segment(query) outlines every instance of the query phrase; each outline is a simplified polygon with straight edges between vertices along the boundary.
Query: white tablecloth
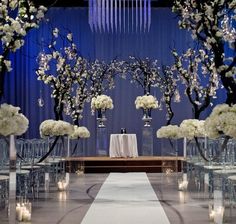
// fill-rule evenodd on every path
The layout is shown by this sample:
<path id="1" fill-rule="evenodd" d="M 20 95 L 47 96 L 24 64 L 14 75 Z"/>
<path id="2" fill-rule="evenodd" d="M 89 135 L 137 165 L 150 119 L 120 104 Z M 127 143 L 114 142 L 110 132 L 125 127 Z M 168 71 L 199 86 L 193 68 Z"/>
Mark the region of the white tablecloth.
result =
<path id="1" fill-rule="evenodd" d="M 110 157 L 138 157 L 137 143 L 136 134 L 111 134 L 110 139 L 110 144 L 109 153 Z"/>

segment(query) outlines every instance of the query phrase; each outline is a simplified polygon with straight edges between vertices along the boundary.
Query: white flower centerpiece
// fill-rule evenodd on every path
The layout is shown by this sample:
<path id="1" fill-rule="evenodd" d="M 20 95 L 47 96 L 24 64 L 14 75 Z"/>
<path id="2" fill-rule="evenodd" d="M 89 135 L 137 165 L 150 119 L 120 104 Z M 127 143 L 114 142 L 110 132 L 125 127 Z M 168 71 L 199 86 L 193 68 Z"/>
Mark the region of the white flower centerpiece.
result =
<path id="1" fill-rule="evenodd" d="M 180 131 L 180 127 L 177 125 L 170 125 L 166 126 L 162 126 L 160 129 L 158 129 L 156 133 L 158 139 L 159 138 L 164 138 L 177 139 L 182 138 L 181 132 Z"/>
<path id="2" fill-rule="evenodd" d="M 50 137 L 59 136 L 67 136 L 67 156 L 70 150 L 70 135 L 72 135 L 74 131 L 73 125 L 70 124 L 70 123 L 60 120 L 56 120 L 48 119 L 50 120 L 46 120 L 41 123 L 39 128 L 40 132 L 40 136 L 43 138 L 47 138 L 48 140 L 48 152 L 50 151 L 49 146 L 50 148 L 50 144 L 49 141 Z M 57 137 L 56 140 L 57 142 Z M 54 157 L 53 158 L 54 160 Z"/>
<path id="3" fill-rule="evenodd" d="M 143 125 L 149 127 L 150 125 L 151 119 L 152 121 L 151 114 L 151 110 L 153 109 L 157 109 L 158 107 L 158 102 L 156 98 L 154 96 L 150 95 L 145 95 L 141 96 L 138 96 L 135 101 L 136 110 L 137 109 L 143 109 L 143 118 L 142 120 L 146 123 Z"/>
<path id="4" fill-rule="evenodd" d="M 73 132 L 74 131 L 73 127 L 70 123 L 60 120 L 44 120 L 40 125 L 40 134 L 42 138 L 56 136 L 70 136 Z"/>
<path id="5" fill-rule="evenodd" d="M 4 136 L 15 135 L 19 136 L 26 132 L 28 128 L 29 122 L 27 118 L 21 113 L 19 113 L 20 108 L 5 103 L 0 106 L 0 135 Z"/>
<path id="6" fill-rule="evenodd" d="M 91 105 L 91 109 L 93 114 L 96 110 L 98 113 L 98 119 L 97 117 L 98 123 L 98 127 L 105 127 L 104 122 L 105 120 L 106 122 L 105 111 L 108 109 L 113 109 L 113 103 L 112 98 L 106 95 L 99 95 L 97 96 L 92 98 Z"/>
<path id="7" fill-rule="evenodd" d="M 90 137 L 90 133 L 88 129 L 86 127 L 82 126 L 78 127 L 80 126 L 75 125 L 74 127 L 74 131 L 70 136 L 71 139 L 85 138 L 89 138 Z"/>
<path id="8" fill-rule="evenodd" d="M 192 119 L 186 119 L 185 121 L 184 119 L 180 125 L 180 131 L 182 136 L 187 138 L 188 139 L 193 139 L 195 137 L 204 137 L 206 136 L 205 127 L 205 122 L 204 120 Z"/>
<path id="9" fill-rule="evenodd" d="M 161 141 L 161 147 L 162 155 L 168 155 L 168 156 L 172 155 L 177 156 L 178 154 L 178 144 L 177 139 L 182 138 L 180 131 L 180 127 L 177 125 L 169 125 L 167 126 L 163 126 L 159 129 L 157 130 L 156 134 L 157 138 L 162 138 Z"/>
<path id="10" fill-rule="evenodd" d="M 236 139 L 236 104 L 230 106 L 226 104 L 220 104 L 216 106 L 215 106 L 212 112 L 208 118 L 206 120 L 205 125 L 206 133 L 209 138 L 214 139 L 221 138 L 218 144 L 220 146 L 220 150 L 215 157 L 215 160 L 219 158 L 221 162 L 222 162 L 222 160 L 224 165 L 229 164 L 233 167 L 235 162 L 234 153 L 234 149 L 230 147 L 227 147 L 230 138 Z"/>
<path id="11" fill-rule="evenodd" d="M 221 137 L 222 135 L 226 135 L 235 139 L 236 137 L 236 104 L 231 107 L 229 105 L 225 104 L 220 104 L 215 107 L 210 115 L 206 120 L 205 125 L 206 133 L 209 138 L 215 139 Z"/>
<path id="12" fill-rule="evenodd" d="M 19 113 L 20 109 L 19 107 L 16 107 L 5 103 L 0 106 L 0 135 L 5 136 L 10 136 L 10 144 L 9 148 L 10 152 L 9 154 L 10 160 L 10 169 L 15 169 L 16 167 L 16 153 L 15 142 L 14 135 L 19 136 L 26 132 L 28 128 L 29 122 L 27 118 L 21 113 Z"/>
<path id="13" fill-rule="evenodd" d="M 83 156 L 84 156 L 83 142 L 78 142 L 78 139 L 88 138 L 90 137 L 90 133 L 88 129 L 86 127 L 82 126 L 80 126 L 74 125 L 74 132 L 70 135 L 70 139 L 75 140 L 77 140 L 75 145 L 72 144 L 74 149 L 72 153 L 72 156 L 76 150 L 79 144 L 80 153 L 81 151 Z M 82 163 L 81 161 L 80 163 Z"/>
<path id="14" fill-rule="evenodd" d="M 200 153 L 201 157 L 205 157 L 203 150 L 207 149 L 206 148 L 207 143 L 206 139 L 205 122 L 204 120 L 192 119 L 186 119 L 185 121 L 184 119 L 180 125 L 180 130 L 181 134 L 184 138 L 184 144 L 183 142 L 184 151 L 183 153 L 185 158 L 187 155 L 187 144 L 188 146 L 187 140 L 191 140 L 195 138 L 199 153 Z M 198 137 L 205 137 L 204 142 L 204 149 L 201 148 L 196 138 L 200 138 Z M 195 154 L 196 153 L 188 152 L 190 155 L 190 157 L 193 157 Z"/>

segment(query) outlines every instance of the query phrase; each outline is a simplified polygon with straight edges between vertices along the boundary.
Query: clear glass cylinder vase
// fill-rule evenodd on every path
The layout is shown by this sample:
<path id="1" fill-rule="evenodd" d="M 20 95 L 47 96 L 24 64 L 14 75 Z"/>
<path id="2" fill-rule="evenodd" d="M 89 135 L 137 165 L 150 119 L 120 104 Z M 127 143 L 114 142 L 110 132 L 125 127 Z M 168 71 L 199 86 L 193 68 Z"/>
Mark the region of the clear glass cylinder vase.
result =
<path id="1" fill-rule="evenodd" d="M 151 109 L 143 109 L 143 116 L 142 120 L 144 121 L 144 127 L 150 127 L 151 125 L 152 118 L 151 115 Z"/>
<path id="2" fill-rule="evenodd" d="M 97 109 L 97 123 L 98 127 L 105 127 L 105 121 L 107 120 L 105 114 L 106 110 L 102 109 Z"/>

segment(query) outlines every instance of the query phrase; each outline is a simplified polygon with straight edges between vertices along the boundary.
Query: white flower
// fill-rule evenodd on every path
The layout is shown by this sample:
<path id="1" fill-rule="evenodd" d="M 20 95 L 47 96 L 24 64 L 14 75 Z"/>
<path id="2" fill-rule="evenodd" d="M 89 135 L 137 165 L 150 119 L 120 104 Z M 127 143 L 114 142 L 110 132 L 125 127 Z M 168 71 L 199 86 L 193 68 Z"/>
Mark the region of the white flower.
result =
<path id="1" fill-rule="evenodd" d="M 114 105 L 113 107 L 113 102 L 111 98 L 112 97 L 110 97 L 106 95 L 100 95 L 96 97 L 93 97 L 91 103 L 91 107 L 92 111 L 94 111 L 98 109 L 106 110 L 107 109 L 113 109 Z"/>
<path id="2" fill-rule="evenodd" d="M 182 138 L 179 126 L 175 125 L 170 125 L 166 126 L 162 126 L 159 130 L 158 128 L 156 135 L 157 133 L 157 138 L 171 138 L 175 139 Z"/>
<path id="3" fill-rule="evenodd" d="M 70 136 L 71 139 L 84 138 L 88 138 L 90 137 L 90 133 L 88 129 L 87 128 L 83 126 L 79 127 L 76 125 L 74 127 L 74 131 Z"/>
<path id="4" fill-rule="evenodd" d="M 181 124 L 180 123 L 180 128 L 181 134 L 182 136 L 187 138 L 188 139 L 193 139 L 195 137 L 204 137 L 206 133 L 205 131 L 205 127 L 204 125 L 205 121 L 204 120 L 190 119 L 186 119 L 188 120 L 183 120 Z"/>
<path id="5" fill-rule="evenodd" d="M 10 72 L 12 70 L 11 65 L 11 61 L 7 60 L 4 60 L 4 63 L 6 67 L 8 72 Z"/>
<path id="6" fill-rule="evenodd" d="M 21 135 L 27 131 L 29 123 L 28 119 L 23 115 L 24 114 L 19 113 L 20 108 L 19 107 L 15 107 L 11 105 L 6 104 L 2 104 L 0 108 L 0 135 L 6 136 L 11 135 Z"/>
<path id="7" fill-rule="evenodd" d="M 136 109 L 141 109 L 139 108 L 146 109 L 154 109 L 158 108 L 158 102 L 154 96 L 150 95 L 146 95 L 142 96 L 138 96 L 135 101 Z"/>
<path id="8" fill-rule="evenodd" d="M 70 41 L 72 41 L 73 35 L 72 37 L 72 33 L 68 33 L 67 35 L 67 39 Z"/>
<path id="9" fill-rule="evenodd" d="M 64 121 L 58 120 L 59 121 L 53 120 L 44 120 L 40 125 L 40 134 L 42 138 L 52 136 L 63 136 L 68 135 L 68 136 L 72 134 L 73 132 L 73 126 L 69 123 Z"/>
<path id="10" fill-rule="evenodd" d="M 217 138 L 224 134 L 231 137 L 236 138 L 236 104 L 231 107 L 229 105 L 225 104 L 220 104 L 215 107 L 210 115 L 206 120 L 205 124 L 206 132 L 209 138 Z"/>
<path id="11" fill-rule="evenodd" d="M 53 35 L 56 39 L 57 38 L 59 33 L 59 29 L 58 28 L 54 28 L 53 31 Z"/>
<path id="12" fill-rule="evenodd" d="M 14 135 L 18 135 L 19 136 L 26 132 L 28 128 L 29 122 L 27 118 L 22 114 L 17 114 L 15 117 L 15 121 L 17 125 L 17 129 L 14 134 Z"/>

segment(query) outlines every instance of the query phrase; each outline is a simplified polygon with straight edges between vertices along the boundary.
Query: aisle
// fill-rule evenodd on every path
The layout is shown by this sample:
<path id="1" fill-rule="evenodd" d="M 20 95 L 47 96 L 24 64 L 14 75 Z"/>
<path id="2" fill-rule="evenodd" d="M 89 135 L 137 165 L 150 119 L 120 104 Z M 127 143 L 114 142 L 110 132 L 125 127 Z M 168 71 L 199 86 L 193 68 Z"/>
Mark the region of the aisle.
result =
<path id="1" fill-rule="evenodd" d="M 116 224 L 120 223 L 125 224 L 150 224 L 154 223 L 163 224 L 168 224 L 170 223 L 154 191 L 147 177 L 146 173 L 111 173 L 106 180 L 97 195 L 96 198 L 83 219 L 82 224 Z"/>

